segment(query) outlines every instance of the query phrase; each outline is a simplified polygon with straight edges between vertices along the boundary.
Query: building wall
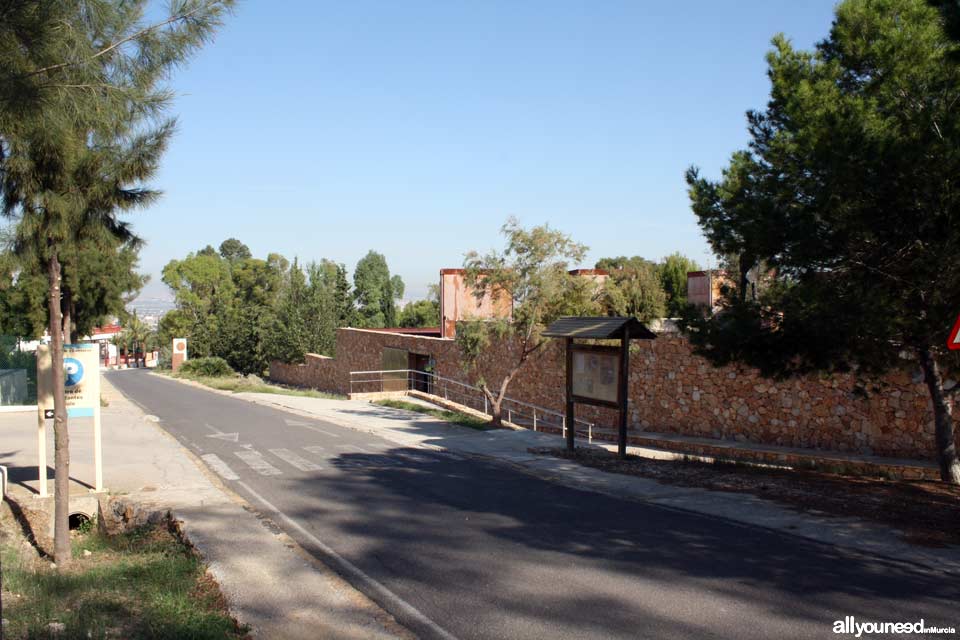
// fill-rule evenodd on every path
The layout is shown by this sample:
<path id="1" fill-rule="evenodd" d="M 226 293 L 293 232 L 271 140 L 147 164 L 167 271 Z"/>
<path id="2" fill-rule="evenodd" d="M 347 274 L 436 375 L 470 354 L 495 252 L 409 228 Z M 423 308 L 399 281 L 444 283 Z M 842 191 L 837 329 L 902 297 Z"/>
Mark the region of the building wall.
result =
<path id="1" fill-rule="evenodd" d="M 512 311 L 512 301 L 508 295 L 493 296 L 488 292 L 479 300 L 474 294 L 474 288 L 466 285 L 464 269 L 442 269 L 440 273 L 440 295 L 441 335 L 445 338 L 454 338 L 456 329 L 456 323 L 462 320 L 496 318 L 510 318 Z"/>
<path id="2" fill-rule="evenodd" d="M 716 368 L 695 354 L 684 336 L 666 332 L 653 341 L 636 341 L 631 353 L 629 423 L 631 431 L 646 431 L 897 457 L 930 459 L 934 454 L 934 430 L 932 412 L 922 377 L 915 371 L 897 371 L 867 385 L 868 394 L 862 394 L 853 375 L 810 376 L 778 382 L 760 376 L 756 370 L 735 366 Z M 270 378 L 285 383 L 341 393 L 350 393 L 350 371 L 380 370 L 383 347 L 393 347 L 433 356 L 438 375 L 474 384 L 480 374 L 489 381 L 499 381 L 513 362 L 516 345 L 508 341 L 488 350 L 475 372 L 465 372 L 454 340 L 383 333 L 354 329 L 341 329 L 338 333 L 336 359 L 309 355 L 304 365 L 271 364 Z M 508 389 L 509 397 L 559 411 L 564 411 L 563 347 L 553 340 L 529 360 Z M 577 416 L 611 428 L 617 423 L 615 411 L 577 404 Z"/>
<path id="3" fill-rule="evenodd" d="M 690 304 L 712 308 L 716 306 L 721 299 L 721 288 L 727 280 L 725 274 L 720 271 L 696 271 L 687 273 L 687 299 Z"/>

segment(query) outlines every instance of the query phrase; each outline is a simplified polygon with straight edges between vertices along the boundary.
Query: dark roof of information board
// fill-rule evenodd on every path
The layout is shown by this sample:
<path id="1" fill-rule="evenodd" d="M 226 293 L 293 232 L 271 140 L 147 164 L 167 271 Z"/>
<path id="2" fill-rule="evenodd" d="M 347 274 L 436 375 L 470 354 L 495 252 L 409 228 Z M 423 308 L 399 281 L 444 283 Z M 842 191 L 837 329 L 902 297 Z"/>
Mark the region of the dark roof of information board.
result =
<path id="1" fill-rule="evenodd" d="M 551 324 L 542 335 L 548 337 L 590 339 L 622 339 L 626 333 L 627 339 L 653 339 L 657 336 L 642 323 L 634 317 L 562 317 Z"/>

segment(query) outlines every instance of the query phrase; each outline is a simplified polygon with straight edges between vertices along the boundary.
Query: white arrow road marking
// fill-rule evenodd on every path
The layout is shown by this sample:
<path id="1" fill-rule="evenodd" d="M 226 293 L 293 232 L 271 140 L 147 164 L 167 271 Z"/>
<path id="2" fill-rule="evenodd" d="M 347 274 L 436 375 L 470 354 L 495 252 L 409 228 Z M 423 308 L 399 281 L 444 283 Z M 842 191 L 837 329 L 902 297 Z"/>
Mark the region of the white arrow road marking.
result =
<path id="1" fill-rule="evenodd" d="M 234 454 L 259 474 L 265 476 L 271 476 L 282 475 L 282 472 L 265 460 L 261 453 L 252 449 L 248 450 L 236 451 Z"/>
<path id="2" fill-rule="evenodd" d="M 322 470 L 321 466 L 302 457 L 290 450 L 282 449 L 269 449 L 269 452 L 299 470 L 308 472 Z"/>
<path id="3" fill-rule="evenodd" d="M 216 454 L 206 454 L 200 457 L 220 476 L 227 480 L 239 480 L 239 476 L 221 459 Z"/>
<path id="4" fill-rule="evenodd" d="M 204 426 L 213 433 L 207 436 L 209 438 L 214 438 L 232 442 L 238 442 L 238 433 L 226 433 L 207 423 Z"/>

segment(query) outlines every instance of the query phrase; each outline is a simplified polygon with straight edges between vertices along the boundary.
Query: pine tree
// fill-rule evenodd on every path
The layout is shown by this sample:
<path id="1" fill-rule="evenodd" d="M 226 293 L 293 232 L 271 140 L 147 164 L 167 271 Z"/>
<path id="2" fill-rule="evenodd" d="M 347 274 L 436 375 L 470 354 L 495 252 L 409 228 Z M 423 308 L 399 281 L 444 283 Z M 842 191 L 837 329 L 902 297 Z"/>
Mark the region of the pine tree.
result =
<path id="1" fill-rule="evenodd" d="M 173 128 L 171 119 L 155 124 L 173 96 L 162 84 L 168 73 L 212 35 L 230 1 L 182 0 L 174 3 L 170 17 L 155 26 L 142 23 L 146 1 L 80 0 L 41 3 L 4 0 L 0 5 L 0 120 L 0 191 L 4 215 L 17 219 L 18 248 L 46 264 L 54 396 L 55 475 L 54 556 L 57 564 L 70 561 L 68 522 L 69 448 L 64 390 L 61 294 L 61 255 L 85 229 L 101 229 L 123 242 L 133 237 L 129 225 L 119 219 L 120 213 L 149 203 L 157 194 L 141 185 L 152 177 Z"/>
<path id="2" fill-rule="evenodd" d="M 942 14 L 923 0 L 846 0 L 838 5 L 830 35 L 812 51 L 798 51 L 782 36 L 776 37 L 768 60 L 772 91 L 767 110 L 748 113 L 751 137 L 750 158 L 736 153 L 721 182 L 703 181 L 691 170 L 691 202 L 716 252 L 736 251 L 746 265 L 764 263 L 773 272 L 773 281 L 756 300 L 733 295 L 720 315 L 691 320 L 691 337 L 703 354 L 718 363 L 740 361 L 755 365 L 768 375 L 785 376 L 816 372 L 855 371 L 862 376 L 905 366 L 905 354 L 922 370 L 934 415 L 936 452 L 942 479 L 960 485 L 960 472 L 950 396 L 959 388 L 945 389 L 942 368 L 953 360 L 946 350 L 947 336 L 960 308 L 960 250 L 960 194 L 955 187 L 960 164 L 960 47 L 945 31 Z"/>

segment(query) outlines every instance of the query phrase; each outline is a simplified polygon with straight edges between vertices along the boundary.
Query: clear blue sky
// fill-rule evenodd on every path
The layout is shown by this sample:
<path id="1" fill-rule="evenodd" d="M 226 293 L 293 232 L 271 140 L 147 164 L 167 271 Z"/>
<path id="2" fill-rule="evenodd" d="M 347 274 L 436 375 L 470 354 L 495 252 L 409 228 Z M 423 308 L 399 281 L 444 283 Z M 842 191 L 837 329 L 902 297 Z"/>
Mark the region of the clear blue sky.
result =
<path id="1" fill-rule="evenodd" d="M 746 144 L 745 110 L 764 106 L 768 92 L 764 56 L 774 33 L 783 32 L 805 49 L 828 34 L 833 0 L 760 0 L 689 2 L 523 0 L 331 2 L 246 0 L 213 42 L 173 79 L 180 127 L 154 184 L 166 193 L 161 202 L 135 217 L 135 227 L 149 243 L 142 253 L 142 268 L 154 277 L 145 294 L 165 293 L 159 274 L 165 262 L 232 236 L 248 244 L 256 257 L 275 251 L 305 261 L 327 258 L 352 266 L 369 249 L 379 250 L 407 284 L 407 298 L 423 296 L 441 268 L 460 266 L 465 251 L 500 246 L 499 227 L 512 214 L 527 226 L 547 222 L 590 246 L 589 267 L 598 257 L 626 254 L 656 259 L 678 250 L 705 264 L 708 252 L 687 202 L 683 172 L 692 163 L 714 177 L 732 152 Z"/>

